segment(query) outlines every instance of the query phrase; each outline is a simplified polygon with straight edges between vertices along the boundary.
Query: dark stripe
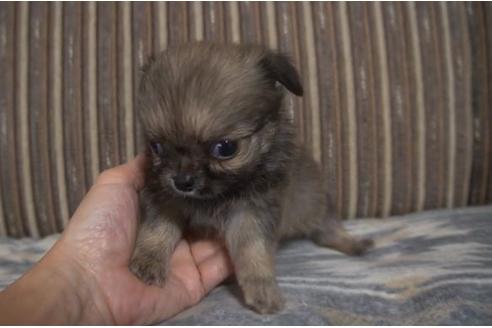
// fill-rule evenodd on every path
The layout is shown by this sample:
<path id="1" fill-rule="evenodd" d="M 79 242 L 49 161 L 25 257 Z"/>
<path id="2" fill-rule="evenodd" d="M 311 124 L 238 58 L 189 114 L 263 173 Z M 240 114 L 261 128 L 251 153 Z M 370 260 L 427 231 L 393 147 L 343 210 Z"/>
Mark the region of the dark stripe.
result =
<path id="1" fill-rule="evenodd" d="M 63 81 L 63 3 L 50 3 L 50 22 L 49 31 L 50 37 L 48 47 L 49 69 L 49 92 L 48 101 L 50 129 L 50 164 L 54 166 L 52 173 L 53 196 L 56 212 L 56 220 L 59 231 L 68 223 L 69 217 L 69 208 L 67 196 L 66 169 L 64 146 L 66 142 L 64 136 L 63 105 L 63 91 L 64 93 Z"/>
<path id="2" fill-rule="evenodd" d="M 441 14 L 440 3 L 434 3 L 431 7 L 433 20 L 433 34 L 434 43 L 437 84 L 434 88 L 438 101 L 438 106 L 436 109 L 440 117 L 438 120 L 438 135 L 437 145 L 440 149 L 439 154 L 439 172 L 440 178 L 437 208 L 446 207 L 446 200 L 449 186 L 448 177 L 451 163 L 449 159 L 452 145 L 450 138 L 449 125 L 450 117 L 447 91 L 448 79 L 450 78 L 449 73 L 446 68 L 446 64 L 445 31 L 443 27 L 443 18 Z"/>
<path id="3" fill-rule="evenodd" d="M 454 205 L 459 206 L 466 206 L 468 197 L 470 170 L 472 158 L 472 145 L 473 141 L 471 107 L 470 60 L 470 49 L 469 36 L 466 21 L 465 5 L 461 3 L 451 3 L 447 6 L 449 18 L 451 37 L 451 52 L 453 56 L 454 82 L 453 80 L 455 99 L 456 150 L 455 159 L 456 164 L 454 182 Z"/>
<path id="4" fill-rule="evenodd" d="M 386 34 L 386 44 L 391 54 L 388 59 L 389 77 L 391 106 L 392 158 L 397 165 L 393 165 L 392 179 L 393 185 L 392 203 L 391 212 L 397 214 L 408 212 L 411 205 L 411 194 L 413 191 L 414 180 L 412 174 L 414 164 L 412 157 L 414 144 L 412 140 L 412 132 L 411 105 L 408 92 L 409 86 L 407 48 L 403 37 L 405 24 L 402 5 L 399 3 L 387 3 L 382 5 L 383 11 L 383 16 Z"/>
<path id="5" fill-rule="evenodd" d="M 279 50 L 290 57 L 293 63 L 299 70 L 302 77 L 302 69 L 296 42 L 297 36 L 296 20 L 294 3 L 279 3 L 276 8 L 276 12 L 277 30 L 279 42 Z M 290 98 L 285 101 L 288 106 L 292 106 L 294 120 L 298 130 L 299 141 L 304 142 L 304 133 L 302 104 L 302 100 L 297 97 L 289 95 Z"/>
<path id="6" fill-rule="evenodd" d="M 129 22 L 125 21 L 127 13 L 125 12 L 127 3 L 118 3 L 116 10 L 116 43 L 113 48 L 116 64 L 111 68 L 117 70 L 113 74 L 114 81 L 112 82 L 116 85 L 115 100 L 114 115 L 113 120 L 117 121 L 114 126 L 116 139 L 114 141 L 118 146 L 118 157 L 115 159 L 118 164 L 126 162 L 134 156 L 133 151 L 131 155 L 126 140 L 128 140 L 127 132 L 127 128 L 133 124 L 126 124 L 128 120 L 133 123 L 133 109 L 130 103 L 132 98 L 125 97 L 131 89 L 131 65 L 130 63 L 127 68 L 127 63 L 131 57 L 131 51 L 126 51 L 131 48 L 130 38 L 131 30 L 127 32 Z"/>
<path id="7" fill-rule="evenodd" d="M 190 40 L 190 36 L 191 32 L 189 28 L 189 19 L 190 9 L 191 3 L 180 2 L 178 3 L 174 3 L 168 7 L 168 13 L 169 45 L 174 45 L 182 43 Z"/>
<path id="8" fill-rule="evenodd" d="M 30 125 L 29 129 L 31 132 L 30 144 L 31 155 L 30 160 L 32 164 L 32 182 L 34 193 L 34 204 L 41 235 L 45 235 L 57 229 L 52 201 L 51 170 L 49 158 L 49 154 L 48 99 L 48 54 L 47 50 L 48 26 L 48 4 L 39 2 L 31 4 L 30 9 L 29 44 L 30 42 L 29 55 L 29 103 Z"/>
<path id="9" fill-rule="evenodd" d="M 326 178 L 326 183 L 325 187 L 331 200 L 334 205 L 338 215 L 341 215 L 342 203 L 342 190 L 344 186 L 342 182 L 341 171 L 342 167 L 340 161 L 342 149 L 341 144 L 340 103 L 340 96 L 338 78 L 337 54 L 335 44 L 335 29 L 333 17 L 333 4 L 317 2 L 313 4 L 313 19 L 316 44 L 316 53 L 317 61 L 320 98 L 320 107 L 322 142 L 322 171 Z"/>
<path id="10" fill-rule="evenodd" d="M 303 3 L 298 2 L 294 4 L 296 13 L 297 22 L 291 22 L 296 25 L 298 33 L 298 38 L 299 46 L 296 47 L 299 49 L 299 56 L 300 66 L 298 66 L 302 77 L 305 91 L 304 95 L 301 99 L 302 103 L 302 108 L 296 107 L 293 110 L 300 112 L 299 118 L 302 118 L 302 129 L 303 133 L 302 138 L 304 144 L 309 153 L 313 154 L 314 151 L 313 146 L 313 137 L 311 133 L 312 121 L 312 100 L 309 96 L 310 87 L 309 86 L 310 78 L 308 68 L 308 64 L 309 58 L 307 58 L 307 53 L 304 41 L 306 37 L 305 28 L 306 23 L 303 18 Z"/>
<path id="11" fill-rule="evenodd" d="M 349 19 L 351 30 L 352 54 L 354 69 L 357 133 L 358 165 L 358 192 L 357 217 L 374 216 L 378 186 L 376 166 L 377 167 L 376 137 L 375 126 L 376 122 L 374 98 L 373 65 L 372 59 L 373 53 L 373 43 L 371 39 L 368 12 L 368 6 L 364 4 L 355 3 L 348 5 Z"/>
<path id="12" fill-rule="evenodd" d="M 422 68 L 417 64 L 422 61 L 421 56 L 418 60 L 415 56 L 417 53 L 410 42 L 405 42 L 401 40 L 395 39 L 402 51 L 400 59 L 403 63 L 400 71 L 402 87 L 401 91 L 404 95 L 403 102 L 403 117 L 398 117 L 392 129 L 396 135 L 396 129 L 404 129 L 402 144 L 393 146 L 394 155 L 407 163 L 407 167 L 403 170 L 394 167 L 393 182 L 394 180 L 393 191 L 399 193 L 405 197 L 399 205 L 395 214 L 405 213 L 418 210 L 420 205 L 419 194 L 423 192 L 421 182 L 417 180 L 422 173 L 418 171 L 423 169 L 418 162 L 420 156 L 425 156 L 425 152 L 420 149 L 417 141 L 417 137 L 419 133 L 419 125 L 422 124 L 420 114 L 426 110 L 424 109 L 419 112 L 418 106 L 425 105 L 420 103 L 419 97 L 423 97 L 417 89 L 422 81 L 416 81 L 420 77 L 421 71 L 417 73 Z M 398 13 L 400 21 L 400 27 L 406 39 L 411 41 L 415 28 L 412 24 L 408 6 L 401 4 L 398 8 Z M 398 177 L 399 175 L 398 170 L 406 177 L 402 185 L 398 186 Z"/>
<path id="13" fill-rule="evenodd" d="M 203 4 L 204 19 L 205 29 L 204 27 L 205 35 L 205 40 L 209 40 L 219 42 L 224 42 L 226 38 L 226 35 L 224 27 L 224 4 L 220 2 L 208 2 Z"/>
<path id="14" fill-rule="evenodd" d="M 101 171 L 109 168 L 119 163 L 119 150 L 118 141 L 119 137 L 118 130 L 118 121 L 119 117 L 118 113 L 117 92 L 117 71 L 116 32 L 116 5 L 113 3 L 106 3 L 98 7 L 98 49 L 97 53 L 98 65 L 98 88 L 100 91 L 98 94 L 98 100 L 99 144 L 99 149 L 101 161 Z"/>
<path id="15" fill-rule="evenodd" d="M 483 201 L 486 203 L 492 203 L 492 141 L 490 140 L 492 137 L 492 4 L 488 2 L 483 4 L 484 8 L 485 16 L 485 29 L 487 37 L 487 54 L 488 56 L 486 60 L 487 66 L 488 77 L 487 82 L 488 87 L 487 92 L 488 95 L 486 108 L 488 108 L 488 125 L 489 147 L 487 151 L 489 155 L 488 172 L 488 182 L 486 199 Z"/>
<path id="16" fill-rule="evenodd" d="M 85 180 L 85 168 L 83 154 L 84 147 L 83 138 L 83 123 L 81 105 L 82 100 L 81 89 L 82 82 L 81 79 L 81 38 L 82 34 L 81 25 L 81 3 L 65 3 L 63 9 L 63 120 L 66 173 L 66 180 L 69 209 L 70 214 L 73 213 L 83 196 L 86 189 Z"/>
<path id="17" fill-rule="evenodd" d="M 431 4 L 416 4 L 418 26 L 419 30 L 420 42 L 424 89 L 424 98 L 426 110 L 426 196 L 424 204 L 425 209 L 442 206 L 442 201 L 444 177 L 442 162 L 443 150 L 441 146 L 442 114 L 441 87 L 438 83 L 442 82 L 441 80 L 439 66 L 440 55 L 436 46 L 435 32 L 436 24 Z"/>
<path id="18" fill-rule="evenodd" d="M 134 105 L 133 104 L 135 121 L 134 119 L 135 128 L 134 132 L 135 138 L 135 149 L 137 153 L 143 151 L 145 146 L 144 141 L 144 136 L 140 122 L 137 103 L 136 102 L 136 98 L 140 76 L 140 70 L 149 57 L 154 51 L 153 47 L 151 8 L 148 3 L 140 2 L 134 2 L 132 5 L 132 39 L 134 40 L 133 45 L 133 77 L 134 81 L 133 85 L 134 91 L 133 97 Z M 172 36 L 174 29 L 171 28 L 173 22 L 171 19 L 175 14 L 175 12 L 170 12 L 171 7 L 169 7 L 167 12 L 168 30 L 168 43 L 171 42 Z"/>
<path id="19" fill-rule="evenodd" d="M 490 107 L 487 107 L 487 83 L 488 79 L 487 74 L 487 51 L 485 18 L 482 3 L 467 3 L 468 22 L 470 31 L 471 51 L 471 59 L 472 67 L 471 71 L 472 89 L 473 134 L 474 139 L 473 148 L 473 158 L 470 187 L 469 204 L 474 205 L 480 204 L 485 201 L 487 182 L 489 173 L 488 168 L 489 153 L 488 145 L 490 141 L 490 136 L 488 130 L 490 111 Z"/>
<path id="20" fill-rule="evenodd" d="M 239 14 L 241 25 L 241 39 L 243 43 L 261 43 L 262 40 L 259 10 L 259 2 L 239 2 Z"/>
<path id="21" fill-rule="evenodd" d="M 7 227 L 7 233 L 12 236 L 19 237 L 27 234 L 23 229 L 20 205 L 20 194 L 18 180 L 18 166 L 16 136 L 15 111 L 15 76 L 16 56 L 15 52 L 16 28 L 15 15 L 17 4 L 11 3 L 5 3 L 0 6 L 0 23 L 1 33 L 2 47 L 0 47 L 0 68 L 2 73 L 0 75 L 0 101 L 1 107 L 0 134 L 0 148 L 3 158 L 0 165 L 2 178 L 1 182 L 5 220 Z"/>
<path id="22" fill-rule="evenodd" d="M 19 162 L 16 164 L 20 167 L 19 176 L 22 206 L 21 209 L 21 215 L 24 227 L 28 233 L 35 237 L 39 237 L 39 228 L 36 221 L 33 194 L 33 182 L 32 178 L 30 152 L 31 146 L 29 141 L 32 133 L 29 129 L 30 120 L 29 113 L 29 19 L 29 3 L 18 3 L 16 10 L 16 67 L 15 76 L 16 82 L 15 91 L 17 136 L 17 146 L 20 150 L 18 154 Z"/>
<path id="23" fill-rule="evenodd" d="M 343 218 L 352 218 L 356 215 L 357 197 L 357 158 L 356 141 L 357 129 L 353 130 L 355 126 L 354 117 L 355 106 L 354 93 L 352 59 L 350 45 L 350 27 L 346 21 L 346 4 L 342 3 L 338 3 L 333 7 L 334 11 L 333 15 L 335 23 L 336 38 L 337 50 L 337 65 L 340 69 L 338 78 L 339 84 L 341 116 L 340 123 L 342 127 L 341 131 L 342 135 L 341 140 L 342 155 L 340 159 L 342 163 L 342 183 L 347 187 L 343 189 L 343 207 L 341 214 Z"/>
<path id="24" fill-rule="evenodd" d="M 99 149 L 97 139 L 93 140 L 94 136 L 98 139 L 98 133 L 93 133 L 93 129 L 98 127 L 97 120 L 97 103 L 96 99 L 97 95 L 97 48 L 96 43 L 97 27 L 94 25 L 97 24 L 97 8 L 92 4 L 84 2 L 82 16 L 82 62 L 83 68 L 82 77 L 83 81 L 82 88 L 82 103 L 84 123 L 85 163 L 86 186 L 90 186 L 94 182 L 95 174 L 100 171 L 99 162 Z"/>

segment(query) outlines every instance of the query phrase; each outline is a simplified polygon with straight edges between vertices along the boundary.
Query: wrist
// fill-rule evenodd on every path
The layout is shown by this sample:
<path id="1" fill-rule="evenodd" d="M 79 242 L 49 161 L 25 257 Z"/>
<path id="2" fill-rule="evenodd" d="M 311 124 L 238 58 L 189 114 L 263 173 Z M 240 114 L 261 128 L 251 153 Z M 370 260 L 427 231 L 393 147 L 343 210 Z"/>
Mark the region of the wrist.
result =
<path id="1" fill-rule="evenodd" d="M 103 324 L 109 324 L 113 322 L 111 313 L 104 301 L 104 297 L 95 282 L 87 272 L 75 262 L 53 250 L 22 277 L 0 294 L 0 320 L 2 324 L 52 324 L 65 325 L 98 323 Z"/>
<path id="2" fill-rule="evenodd" d="M 99 285 L 92 272 L 69 254 L 66 253 L 61 241 L 58 246 L 56 244 L 47 256 L 42 264 L 51 271 L 52 275 L 56 281 L 54 283 L 57 287 L 58 299 L 62 307 L 70 304 L 70 310 L 66 311 L 65 318 L 67 324 L 99 324 L 114 324 L 114 320 L 102 289 Z"/>

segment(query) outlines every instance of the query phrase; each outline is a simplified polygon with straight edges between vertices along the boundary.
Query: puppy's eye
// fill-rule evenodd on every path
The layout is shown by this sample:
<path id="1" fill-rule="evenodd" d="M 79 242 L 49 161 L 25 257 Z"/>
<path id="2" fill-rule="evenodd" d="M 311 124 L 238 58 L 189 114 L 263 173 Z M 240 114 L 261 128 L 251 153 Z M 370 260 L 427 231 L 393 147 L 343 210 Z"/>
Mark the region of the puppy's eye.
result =
<path id="1" fill-rule="evenodd" d="M 216 158 L 221 160 L 228 159 L 232 158 L 235 155 L 237 151 L 237 143 L 234 141 L 228 139 L 224 139 L 219 141 L 212 144 L 210 150 L 211 155 Z"/>
<path id="2" fill-rule="evenodd" d="M 164 154 L 164 150 L 162 144 L 158 142 L 152 141 L 150 143 L 150 147 L 153 153 L 158 156 L 162 156 Z"/>

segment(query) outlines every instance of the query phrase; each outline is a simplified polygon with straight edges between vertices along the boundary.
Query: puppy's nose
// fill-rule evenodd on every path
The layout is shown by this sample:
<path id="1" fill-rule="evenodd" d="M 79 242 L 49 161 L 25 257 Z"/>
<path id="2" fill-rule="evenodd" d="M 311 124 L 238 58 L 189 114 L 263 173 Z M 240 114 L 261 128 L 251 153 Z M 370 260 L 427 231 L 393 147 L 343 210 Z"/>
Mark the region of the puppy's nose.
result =
<path id="1" fill-rule="evenodd" d="M 189 192 L 193 190 L 195 186 L 196 178 L 193 176 L 186 174 L 180 174 L 174 177 L 173 178 L 173 182 L 176 189 L 183 192 Z"/>

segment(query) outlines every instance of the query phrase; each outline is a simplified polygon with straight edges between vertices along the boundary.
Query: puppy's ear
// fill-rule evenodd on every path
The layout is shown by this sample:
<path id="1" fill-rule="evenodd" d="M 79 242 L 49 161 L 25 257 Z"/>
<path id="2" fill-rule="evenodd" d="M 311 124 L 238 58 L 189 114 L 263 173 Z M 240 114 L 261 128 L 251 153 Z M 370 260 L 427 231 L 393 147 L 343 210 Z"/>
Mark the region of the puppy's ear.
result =
<path id="1" fill-rule="evenodd" d="M 286 87 L 289 91 L 298 96 L 303 96 L 303 89 L 298 72 L 295 68 L 290 62 L 287 56 L 277 53 L 269 52 L 261 59 L 259 65 L 266 73 L 268 78 L 279 82 Z"/>

